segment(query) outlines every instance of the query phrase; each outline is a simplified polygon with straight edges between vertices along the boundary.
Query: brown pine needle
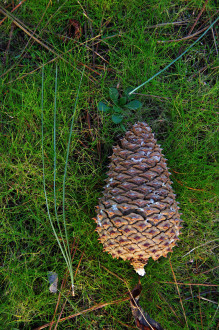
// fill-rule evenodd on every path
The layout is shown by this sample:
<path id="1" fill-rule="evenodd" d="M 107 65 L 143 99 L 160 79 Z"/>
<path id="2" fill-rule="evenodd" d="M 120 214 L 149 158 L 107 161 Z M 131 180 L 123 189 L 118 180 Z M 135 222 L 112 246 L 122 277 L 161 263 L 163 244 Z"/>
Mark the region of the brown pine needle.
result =
<path id="1" fill-rule="evenodd" d="M 183 285 L 187 286 L 185 285 L 191 286 L 189 285 L 194 286 L 199 286 L 214 287 L 219 287 L 219 285 L 214 284 L 210 284 L 194 283 L 190 283 L 176 282 L 166 281 L 162 281 L 159 283 L 172 284 L 179 285 Z"/>
<path id="2" fill-rule="evenodd" d="M 67 279 L 68 272 L 69 272 L 67 267 L 65 273 L 63 280 L 62 281 L 62 282 L 60 290 L 58 297 L 58 298 L 55 310 L 53 316 L 52 321 L 52 323 L 54 319 L 57 312 L 61 297 L 61 292 L 64 287 L 65 287 Z M 76 238 L 75 238 L 72 245 L 71 251 L 70 253 L 72 254 L 75 244 L 76 240 Z M 52 328 L 52 325 L 51 325 L 49 330 L 53 329 Z M 73 262 L 74 255 L 72 256 L 72 260 Z M 75 249 L 77 249 L 78 241 L 76 247 Z"/>
<path id="3" fill-rule="evenodd" d="M 17 6 L 16 6 L 11 10 L 11 14 L 13 12 L 23 4 L 26 0 L 23 0 L 19 2 Z M 0 21 L 0 25 L 5 21 L 7 17 L 6 17 Z"/>
<path id="4" fill-rule="evenodd" d="M 153 328 L 147 320 L 144 315 L 142 311 L 137 304 L 133 296 L 131 291 L 128 286 L 127 282 L 116 274 L 111 271 L 105 267 L 106 266 L 101 265 L 103 268 L 113 275 L 119 279 L 123 282 L 124 282 L 126 286 L 133 301 L 135 305 L 138 309 L 145 321 L 148 325 L 151 330 L 153 330 Z"/>
<path id="5" fill-rule="evenodd" d="M 37 38 L 25 27 L 19 23 L 17 19 L 5 10 L 2 8 L 0 8 L 0 12 L 4 15 L 14 21 L 12 22 L 18 27 L 30 37 L 39 44 L 46 49 L 52 53 L 59 57 L 62 57 L 56 53 L 53 49 L 48 46 L 43 42 Z"/>
<path id="6" fill-rule="evenodd" d="M 171 168 L 171 172 L 173 172 L 177 174 L 186 175 L 187 173 L 180 172 L 176 171 Z"/>
<path id="7" fill-rule="evenodd" d="M 62 314 L 65 308 L 67 301 L 67 299 L 66 299 L 63 305 L 57 321 L 55 326 L 54 330 L 56 330 L 60 321 L 61 317 Z M 78 264 L 77 268 L 75 272 L 74 278 L 76 277 L 77 273 L 83 257 L 84 253 L 83 251 L 82 254 Z M 77 247 L 78 246 L 76 246 L 72 259 L 73 260 Z M 68 296 L 70 294 L 71 290 L 72 289 L 70 289 L 67 295 Z"/>
<path id="8" fill-rule="evenodd" d="M 219 268 L 219 266 L 217 266 L 209 270 L 199 273 L 199 275 L 207 273 L 216 269 Z"/>
<path id="9" fill-rule="evenodd" d="M 200 245 L 195 247 L 195 248 L 192 249 L 184 255 L 181 257 L 183 258 L 188 255 L 192 252 L 198 248 L 199 248 L 206 245 L 219 240 L 218 237 L 217 239 L 213 239 L 215 240 L 208 241 Z"/>
<path id="10" fill-rule="evenodd" d="M 81 311 L 72 315 L 65 317 L 59 320 L 59 322 L 62 322 L 76 317 L 86 313 L 89 312 L 105 307 L 110 305 L 117 304 L 121 303 L 122 302 L 130 300 L 130 297 L 126 297 L 121 299 L 112 301 L 111 302 L 101 303 L 87 309 Z M 49 327 L 50 325 L 55 323 L 55 321 L 48 323 L 44 325 L 34 329 L 35 330 L 40 330 Z"/>
<path id="11" fill-rule="evenodd" d="M 202 8 L 197 17 L 195 21 L 188 34 L 190 35 L 191 34 L 199 19 L 204 11 L 206 6 L 208 2 L 208 0 L 206 0 L 203 7 Z"/>
<path id="12" fill-rule="evenodd" d="M 181 324 L 181 325 L 185 325 L 184 324 L 180 318 L 178 316 L 172 307 L 160 292 L 158 292 L 158 294 L 163 301 L 165 301 L 168 306 L 173 313 Z"/>
<path id="13" fill-rule="evenodd" d="M 199 302 L 199 310 L 200 314 L 201 326 L 202 330 L 203 330 L 203 325 L 202 314 L 201 310 L 200 297 L 200 290 L 198 287 L 198 291 L 199 295 L 198 294 Z"/>
<path id="14" fill-rule="evenodd" d="M 204 28 L 191 35 L 189 35 L 185 37 L 178 39 L 164 40 L 156 41 L 159 43 L 168 43 L 175 42 L 179 42 L 194 38 L 195 37 L 203 32 L 210 27 L 208 26 Z"/>
<path id="15" fill-rule="evenodd" d="M 185 187 L 189 189 L 189 190 L 200 191 L 204 191 L 204 189 L 190 188 L 192 187 L 187 186 L 179 180 L 176 179 L 176 180 L 180 185 Z"/>

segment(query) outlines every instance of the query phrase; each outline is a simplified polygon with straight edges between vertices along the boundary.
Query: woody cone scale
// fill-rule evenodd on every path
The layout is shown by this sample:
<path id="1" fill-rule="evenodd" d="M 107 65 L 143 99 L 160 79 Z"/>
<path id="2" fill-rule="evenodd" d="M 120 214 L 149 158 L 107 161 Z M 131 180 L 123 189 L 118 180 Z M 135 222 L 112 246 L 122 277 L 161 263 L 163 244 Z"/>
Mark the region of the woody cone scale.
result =
<path id="1" fill-rule="evenodd" d="M 172 248 L 176 245 L 180 233 L 181 223 L 179 209 L 171 185 L 170 176 L 165 159 L 150 127 L 145 122 L 138 122 L 130 130 L 126 132 L 125 137 L 120 141 L 120 145 L 114 146 L 109 167 L 108 176 L 104 190 L 103 195 L 99 200 L 99 204 L 96 208 L 97 216 L 95 219 L 97 226 L 96 230 L 99 235 L 99 241 L 103 244 L 104 250 L 111 254 L 115 258 L 121 258 L 129 261 L 139 275 L 145 275 L 144 267 L 150 257 L 155 261 L 162 256 L 166 257 L 168 252 L 172 252 Z"/>

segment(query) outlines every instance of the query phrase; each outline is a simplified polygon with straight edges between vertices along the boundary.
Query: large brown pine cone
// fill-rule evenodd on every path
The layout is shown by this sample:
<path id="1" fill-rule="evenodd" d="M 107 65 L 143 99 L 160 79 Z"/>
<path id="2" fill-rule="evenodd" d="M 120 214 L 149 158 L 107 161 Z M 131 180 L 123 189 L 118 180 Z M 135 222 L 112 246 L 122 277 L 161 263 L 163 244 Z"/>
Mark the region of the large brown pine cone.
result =
<path id="1" fill-rule="evenodd" d="M 126 132 L 125 137 L 120 141 L 121 146 L 114 146 L 105 187 L 104 189 L 103 196 L 99 201 L 99 206 L 97 206 L 96 230 L 100 236 L 99 240 L 103 245 L 105 250 L 114 257 L 129 260 L 138 274 L 145 275 L 144 267 L 151 256 L 155 260 L 162 256 L 166 257 L 168 252 L 172 252 L 172 247 L 174 247 L 178 239 L 181 222 L 177 204 L 172 188 L 166 161 L 161 152 L 161 147 L 157 144 L 150 127 L 145 122 L 139 122 L 134 125 L 130 131 Z"/>

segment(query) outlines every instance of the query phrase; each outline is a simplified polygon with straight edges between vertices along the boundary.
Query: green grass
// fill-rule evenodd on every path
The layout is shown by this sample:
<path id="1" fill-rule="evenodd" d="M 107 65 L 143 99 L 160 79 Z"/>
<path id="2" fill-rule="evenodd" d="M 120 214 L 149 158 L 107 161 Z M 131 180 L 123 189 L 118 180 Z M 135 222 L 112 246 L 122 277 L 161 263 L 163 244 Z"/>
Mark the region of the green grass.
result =
<path id="1" fill-rule="evenodd" d="M 129 86 L 136 87 L 164 68 L 196 39 L 161 44 L 157 42 L 186 38 L 205 1 L 146 1 L 140 0 L 112 1 L 108 0 L 90 1 L 53 1 L 45 12 L 48 1 L 29 0 L 23 3 L 12 15 L 32 31 L 36 28 L 38 38 L 56 52 L 62 58 L 46 64 L 57 56 L 38 43 L 29 43 L 25 51 L 21 56 L 29 37 L 19 27 L 15 27 L 10 38 L 11 20 L 7 19 L 0 27 L 2 37 L 1 48 L 1 86 L 2 100 L 0 112 L 0 217 L 0 284 L 1 288 L 0 325 L 1 329 L 33 329 L 52 321 L 58 295 L 49 293 L 48 272 L 55 271 L 59 277 L 59 290 L 66 271 L 66 265 L 52 231 L 47 214 L 43 185 L 42 155 L 41 144 L 41 91 L 42 67 L 44 63 L 44 144 L 46 188 L 51 215 L 55 221 L 53 186 L 53 124 L 56 62 L 58 67 L 56 146 L 57 156 L 56 191 L 58 216 L 61 223 L 63 213 L 62 190 L 67 147 L 72 116 L 83 64 L 86 66 L 77 106 L 67 169 L 65 211 L 70 247 L 76 239 L 78 243 L 72 264 L 75 271 L 84 252 L 75 280 L 75 297 L 69 296 L 62 317 L 66 317 L 96 305 L 122 299 L 127 296 L 128 289 L 125 283 L 101 266 L 104 266 L 126 281 L 131 290 L 138 282 L 138 277 L 128 263 L 114 259 L 102 251 L 102 246 L 98 242 L 94 224 L 95 208 L 103 188 L 112 147 L 124 133 L 121 127 L 112 123 L 110 115 L 101 113 L 96 109 L 99 101 L 109 101 L 108 88 L 119 86 L 121 91 Z M 163 149 L 171 171 L 174 190 L 180 203 L 184 225 L 180 241 L 173 254 L 156 262 L 150 260 L 146 268 L 146 276 L 140 279 L 143 287 L 140 304 L 150 315 L 166 329 L 187 329 L 186 320 L 190 329 L 216 329 L 217 291 L 217 284 L 217 206 L 218 202 L 217 169 L 218 136 L 217 132 L 218 96 L 217 74 L 218 66 L 217 51 L 212 32 L 211 30 L 190 51 L 166 71 L 140 89 L 138 97 L 144 106 L 124 119 L 126 129 L 139 119 L 149 123 Z M 125 301 L 92 311 L 60 323 L 57 329 L 125 329 L 134 325 L 129 302 Z M 68 33 L 68 19 L 77 19 L 83 28 L 81 39 L 65 42 L 58 36 Z M 213 22 L 216 6 L 214 1 L 208 1 L 205 10 L 194 29 L 194 33 Z M 179 285 L 180 296 L 175 284 L 164 282 L 174 282 L 170 261 L 178 282 L 202 285 Z M 69 276 L 59 307 L 59 313 L 71 284 Z M 167 25 L 151 27 L 158 24 L 185 21 L 183 25 Z M 213 27 L 215 39 L 219 28 Z M 5 52 L 10 39 L 10 46 L 6 56 Z M 102 33 L 102 38 L 91 39 Z M 184 316 L 180 298 L 185 311 L 186 321 Z"/>

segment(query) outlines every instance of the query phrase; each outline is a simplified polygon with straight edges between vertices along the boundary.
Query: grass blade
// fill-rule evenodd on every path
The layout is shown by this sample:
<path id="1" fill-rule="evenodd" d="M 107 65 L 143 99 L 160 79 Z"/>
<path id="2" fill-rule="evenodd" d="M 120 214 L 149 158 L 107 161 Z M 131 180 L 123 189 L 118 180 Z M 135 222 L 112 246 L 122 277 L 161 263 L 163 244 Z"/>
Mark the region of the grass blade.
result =
<path id="1" fill-rule="evenodd" d="M 129 91 L 129 95 L 133 94 L 136 91 L 152 80 L 166 70 L 177 61 L 191 49 L 195 44 L 201 40 L 204 36 L 213 26 L 219 19 L 219 17 L 218 17 L 198 39 L 192 44 L 179 56 L 169 64 L 163 69 L 161 70 L 153 76 L 146 81 L 140 85 L 138 86 L 130 92 Z"/>
<path id="2" fill-rule="evenodd" d="M 54 109 L 54 137 L 53 135 L 54 141 L 53 140 L 54 146 L 54 203 L 55 215 L 59 230 L 59 233 L 61 237 L 63 244 L 66 257 L 66 258 L 68 261 L 68 270 L 71 264 L 71 259 L 70 255 L 67 250 L 64 238 L 63 237 L 61 228 L 57 212 L 56 192 L 56 171 L 57 173 L 56 164 L 56 157 L 57 159 L 56 152 L 56 118 L 57 100 L 57 87 L 58 73 L 58 69 L 56 64 L 56 69 L 55 86 L 55 90 Z"/>
<path id="3" fill-rule="evenodd" d="M 42 74 L 42 89 L 41 108 L 41 125 L 42 143 L 42 154 L 43 172 L 43 186 L 46 204 L 47 212 L 50 223 L 51 226 L 55 237 L 62 253 L 66 263 L 68 266 L 68 267 L 70 266 L 67 258 L 59 239 L 54 226 L 52 220 L 49 209 L 48 200 L 46 191 L 45 174 L 45 169 L 44 150 L 44 142 L 43 144 L 44 138 L 44 131 L 43 127 L 44 115 L 43 117 L 44 103 L 43 101 L 44 97 L 44 69 L 43 67 Z"/>
<path id="4" fill-rule="evenodd" d="M 77 94 L 74 107 L 72 118 L 70 130 L 68 143 L 67 150 L 65 166 L 63 180 L 63 221 L 65 232 L 66 239 L 67 243 L 67 248 L 69 256 L 70 256 L 70 250 L 69 241 L 68 237 L 66 224 L 65 209 L 65 187 L 67 172 L 67 167 L 69 155 L 70 146 L 72 134 L 72 132 L 74 121 L 79 94 L 82 81 L 85 69 L 85 67 L 82 72 L 81 78 L 79 84 L 77 92 Z M 74 285 L 73 272 L 72 265 L 70 262 L 70 267 L 69 271 L 71 279 L 72 287 L 72 291 L 74 294 Z"/>

